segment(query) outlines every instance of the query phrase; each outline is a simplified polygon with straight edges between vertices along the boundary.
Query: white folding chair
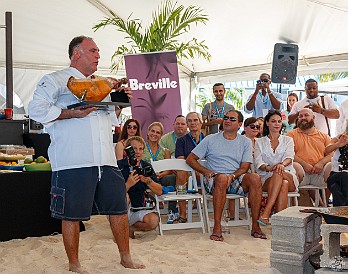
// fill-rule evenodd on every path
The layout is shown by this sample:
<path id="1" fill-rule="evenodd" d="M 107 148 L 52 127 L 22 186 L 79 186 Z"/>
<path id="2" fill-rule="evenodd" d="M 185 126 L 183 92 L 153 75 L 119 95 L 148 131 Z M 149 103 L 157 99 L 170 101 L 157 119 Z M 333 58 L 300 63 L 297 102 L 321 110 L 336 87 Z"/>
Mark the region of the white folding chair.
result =
<path id="1" fill-rule="evenodd" d="M 326 196 L 326 191 L 325 193 L 326 187 L 327 186 L 319 186 L 309 185 L 305 185 L 303 186 L 299 186 L 299 190 L 314 190 L 315 192 L 315 202 L 314 200 L 315 205 L 313 206 L 317 207 L 319 206 L 319 202 L 320 192 L 321 191 L 323 203 L 324 203 L 324 207 L 327 207 Z"/>
<path id="2" fill-rule="evenodd" d="M 160 214 L 159 231 L 162 236 L 164 230 L 186 229 L 197 228 L 201 228 L 203 233 L 205 232 L 201 201 L 203 197 L 201 194 L 195 193 L 197 194 L 167 194 L 159 196 L 156 195 L 156 207 L 158 212 L 160 212 L 159 204 L 160 202 L 177 201 L 181 201 L 183 200 L 192 202 L 196 200 L 198 216 L 198 220 L 193 222 L 192 217 L 192 206 L 188 206 L 188 223 L 178 223 L 168 224 L 162 223 L 161 216 Z M 189 179 L 190 183 L 188 185 L 188 191 L 193 189 L 198 190 L 197 182 L 195 172 L 191 167 L 187 165 L 185 159 L 165 159 L 163 160 L 155 161 L 151 161 L 153 168 L 156 173 L 167 170 L 178 170 L 190 172 L 190 177 L 193 179 Z"/>
<path id="3" fill-rule="evenodd" d="M 291 199 L 293 199 L 294 205 L 294 206 L 298 206 L 298 198 L 300 195 L 299 193 L 295 191 L 296 192 L 288 192 L 288 207 L 292 206 L 291 205 Z M 262 195 L 264 197 L 268 197 L 268 193 L 267 192 L 263 192 Z"/>
<path id="4" fill-rule="evenodd" d="M 223 226 L 248 226 L 249 230 L 251 230 L 251 222 L 249 209 L 248 204 L 248 198 L 244 196 L 235 194 L 226 194 L 226 199 L 225 208 L 228 207 L 229 201 L 230 200 L 234 200 L 235 202 L 235 209 L 234 220 L 230 220 L 226 223 L 223 219 L 220 224 Z M 210 234 L 211 232 L 210 228 L 214 226 L 214 221 L 209 219 L 208 203 L 213 200 L 213 195 L 206 193 L 206 191 L 203 185 L 202 186 L 203 202 L 205 218 L 208 233 Z M 245 207 L 245 211 L 246 219 L 242 220 L 241 221 L 239 217 L 240 209 L 240 199 L 243 199 L 243 202 Z M 201 173 L 201 184 L 203 184 L 203 176 Z M 225 214 L 222 214 L 222 218 L 223 216 Z"/>

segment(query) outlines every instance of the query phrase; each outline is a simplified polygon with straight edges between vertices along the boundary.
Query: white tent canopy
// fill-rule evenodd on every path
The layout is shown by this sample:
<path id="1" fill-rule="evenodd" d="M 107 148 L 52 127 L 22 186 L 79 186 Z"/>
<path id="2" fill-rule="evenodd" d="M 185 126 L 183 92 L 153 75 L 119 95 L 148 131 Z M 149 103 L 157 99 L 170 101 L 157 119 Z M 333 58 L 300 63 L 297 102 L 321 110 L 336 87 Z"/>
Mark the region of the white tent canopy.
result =
<path id="1" fill-rule="evenodd" d="M 217 81 L 235 81 L 255 79 L 262 72 L 270 72 L 274 44 L 290 42 L 299 44 L 299 60 L 298 75 L 305 75 L 331 72 L 346 71 L 348 67 L 348 28 L 348 1 L 342 0 L 262 0 L 219 0 L 215 1 L 201 0 L 177 0 L 178 4 L 200 6 L 209 17 L 209 21 L 206 26 L 193 27 L 182 39 L 186 39 L 194 37 L 205 42 L 209 47 L 212 58 L 210 63 L 200 59 L 185 60 L 181 73 L 181 86 L 183 107 L 190 104 L 189 98 L 191 78 L 194 74 L 196 81 L 211 83 Z M 161 0 L 146 1 L 140 0 L 77 0 L 69 1 L 47 0 L 1 0 L 0 11 L 0 25 L 4 24 L 6 11 L 13 12 L 13 44 L 14 90 L 21 98 L 26 108 L 36 84 L 43 74 L 68 66 L 69 62 L 67 51 L 68 44 L 73 37 L 81 34 L 93 37 L 100 49 L 102 57 L 100 61 L 98 74 L 110 74 L 111 57 L 117 46 L 125 43 L 124 34 L 116 31 L 115 28 L 109 27 L 94 33 L 92 27 L 108 14 L 108 8 L 123 18 L 127 18 L 132 12 L 132 18 L 139 18 L 145 26 Z M 5 85 L 5 30 L 0 29 L 0 84 Z M 124 72 L 120 71 L 118 76 L 124 76 Z"/>

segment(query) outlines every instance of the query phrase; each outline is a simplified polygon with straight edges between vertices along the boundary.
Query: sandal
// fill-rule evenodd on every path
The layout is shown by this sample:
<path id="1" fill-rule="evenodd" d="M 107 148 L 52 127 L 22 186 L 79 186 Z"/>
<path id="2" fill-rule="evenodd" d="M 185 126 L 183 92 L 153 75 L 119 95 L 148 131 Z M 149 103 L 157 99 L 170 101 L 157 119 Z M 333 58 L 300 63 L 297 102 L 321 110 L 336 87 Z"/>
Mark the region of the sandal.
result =
<path id="1" fill-rule="evenodd" d="M 269 218 L 267 218 L 260 216 L 258 220 L 257 221 L 258 223 L 264 226 L 267 226 L 269 223 Z"/>
<path id="2" fill-rule="evenodd" d="M 259 232 L 255 231 L 256 232 L 252 232 L 251 235 L 252 237 L 262 239 L 267 239 L 267 237 L 263 232 Z"/>
<path id="3" fill-rule="evenodd" d="M 213 234 L 210 235 L 210 240 L 217 241 L 224 241 L 224 239 L 222 235 L 218 235 L 213 233 Z"/>
<path id="4" fill-rule="evenodd" d="M 187 222 L 187 218 L 179 217 L 173 221 L 175 222 L 173 223 L 186 223 Z"/>

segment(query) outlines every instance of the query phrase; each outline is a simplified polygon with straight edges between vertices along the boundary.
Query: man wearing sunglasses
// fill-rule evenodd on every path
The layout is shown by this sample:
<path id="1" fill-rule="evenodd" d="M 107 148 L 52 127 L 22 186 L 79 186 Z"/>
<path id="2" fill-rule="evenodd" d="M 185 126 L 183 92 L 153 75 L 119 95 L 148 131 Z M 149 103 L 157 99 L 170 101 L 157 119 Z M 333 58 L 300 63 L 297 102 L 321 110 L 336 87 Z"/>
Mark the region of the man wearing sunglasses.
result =
<path id="1" fill-rule="evenodd" d="M 263 117 L 267 114 L 270 109 L 280 110 L 281 106 L 281 97 L 279 93 L 274 92 L 270 89 L 271 79 L 270 75 L 266 73 L 262 73 L 258 81 L 257 82 L 255 90 L 253 94 L 249 97 L 245 106 L 244 107 L 244 111 L 247 113 L 252 113 L 252 117 L 258 117 L 262 116 Z"/>
<path id="2" fill-rule="evenodd" d="M 216 99 L 214 102 L 207 103 L 204 107 L 202 111 L 202 118 L 203 120 L 202 129 L 205 129 L 205 135 L 216 133 L 219 131 L 219 127 L 222 122 L 222 119 L 225 113 L 226 113 L 230 110 L 234 110 L 234 106 L 225 102 L 224 98 L 226 91 L 222 83 L 215 83 L 213 87 L 213 93 Z"/>
<path id="3" fill-rule="evenodd" d="M 262 191 L 261 180 L 259 175 L 255 173 L 247 173 L 253 160 L 252 155 L 252 145 L 251 140 L 244 136 L 237 133 L 243 122 L 243 116 L 239 111 L 231 110 L 223 118 L 223 131 L 206 137 L 193 149 L 186 160 L 187 164 L 200 173 L 204 174 L 204 179 L 203 183 L 206 191 L 213 195 L 214 205 L 214 226 L 212 235 L 210 235 L 210 239 L 216 241 L 223 241 L 221 222 L 222 213 L 226 200 L 226 193 L 231 194 L 248 195 L 252 217 L 252 225 L 251 236 L 256 238 L 267 239 L 266 235 L 262 232 L 257 221 L 258 220 L 261 205 Z M 197 160 L 206 158 L 206 167 L 202 166 Z"/>

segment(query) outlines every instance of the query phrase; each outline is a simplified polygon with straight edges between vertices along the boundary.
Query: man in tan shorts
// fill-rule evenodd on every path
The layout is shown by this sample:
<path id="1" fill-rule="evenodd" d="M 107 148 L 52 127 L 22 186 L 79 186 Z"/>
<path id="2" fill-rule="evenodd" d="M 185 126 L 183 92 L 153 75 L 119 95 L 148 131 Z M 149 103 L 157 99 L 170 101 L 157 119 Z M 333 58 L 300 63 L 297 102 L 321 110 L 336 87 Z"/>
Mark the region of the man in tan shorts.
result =
<path id="1" fill-rule="evenodd" d="M 314 125 L 314 114 L 312 110 L 307 108 L 305 108 L 299 111 L 297 126 L 297 128 L 287 133 L 287 136 L 293 137 L 295 148 L 294 166 L 299 178 L 300 186 L 307 185 L 326 186 L 326 182 L 331 170 L 331 161 L 332 153 L 325 155 L 325 148 L 330 142 L 330 137 L 326 134 L 316 129 Z M 326 193 L 327 199 L 330 195 L 329 190 L 327 188 Z M 312 199 L 314 199 L 314 192 L 309 192 Z M 324 205 L 320 199 L 319 205 Z"/>

